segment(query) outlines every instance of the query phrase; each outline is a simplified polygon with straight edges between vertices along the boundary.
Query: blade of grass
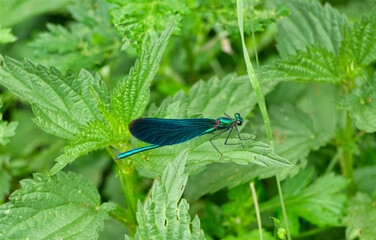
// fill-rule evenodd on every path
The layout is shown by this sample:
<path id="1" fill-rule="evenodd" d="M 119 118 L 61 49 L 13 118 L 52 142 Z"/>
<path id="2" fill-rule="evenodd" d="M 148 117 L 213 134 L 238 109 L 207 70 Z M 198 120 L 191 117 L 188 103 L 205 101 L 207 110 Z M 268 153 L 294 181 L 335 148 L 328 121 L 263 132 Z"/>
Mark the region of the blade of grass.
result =
<path id="1" fill-rule="evenodd" d="M 243 20 L 243 0 L 237 0 L 237 8 L 238 22 L 242 43 L 243 53 L 247 69 L 247 72 L 251 83 L 256 95 L 258 103 L 264 122 L 265 129 L 267 134 L 268 140 L 273 151 L 274 151 L 274 148 L 272 132 L 267 110 L 266 108 L 264 95 L 258 78 L 256 75 L 251 62 L 249 56 L 245 43 L 244 37 Z M 280 178 L 279 173 L 277 167 L 275 168 L 276 174 L 276 179 L 280 200 L 283 214 L 286 225 L 287 235 L 289 240 L 291 240 L 291 237 L 288 225 L 288 221 L 283 198 L 283 195 L 280 183 Z M 261 220 L 258 220 L 259 231 L 262 231 L 262 227 Z M 253 27 L 252 30 L 253 39 L 255 39 L 254 34 Z M 257 57 L 256 58 L 258 67 L 259 66 Z M 258 72 L 260 75 L 260 69 L 258 68 Z M 256 57 L 258 52 L 255 51 Z M 250 24 L 253 26 L 253 23 Z"/>

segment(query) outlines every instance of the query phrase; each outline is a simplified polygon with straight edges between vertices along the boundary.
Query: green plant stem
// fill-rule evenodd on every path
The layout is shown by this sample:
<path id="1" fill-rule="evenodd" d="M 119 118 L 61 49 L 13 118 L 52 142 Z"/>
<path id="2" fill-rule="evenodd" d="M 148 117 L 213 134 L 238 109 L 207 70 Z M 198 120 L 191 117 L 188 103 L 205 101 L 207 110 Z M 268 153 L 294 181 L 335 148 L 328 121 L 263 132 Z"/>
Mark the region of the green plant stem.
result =
<path id="1" fill-rule="evenodd" d="M 251 182 L 250 185 L 251 190 L 254 204 L 255 208 L 256 215 L 257 219 L 259 234 L 260 238 L 258 239 L 263 240 L 262 227 L 260 214 L 258 202 L 257 196 L 255 188 L 254 182 Z"/>
<path id="2" fill-rule="evenodd" d="M 125 194 L 125 199 L 128 209 L 129 213 L 128 217 L 129 219 L 129 223 L 131 223 L 127 226 L 131 228 L 129 230 L 130 232 L 130 236 L 134 236 L 134 235 L 136 231 L 135 227 L 137 222 L 136 213 L 137 209 L 136 200 L 134 193 L 134 187 L 133 174 L 135 167 L 129 160 L 125 159 L 126 160 L 123 160 L 121 165 L 123 166 L 119 172 L 122 186 L 124 194 Z M 134 226 L 133 228 L 131 227 Z"/>
<path id="3" fill-rule="evenodd" d="M 262 114 L 265 129 L 267 134 L 268 140 L 273 152 L 274 152 L 274 148 L 272 132 L 267 110 L 266 107 L 265 100 L 259 79 L 256 75 L 250 60 L 248 52 L 246 47 L 244 38 L 243 21 L 243 0 L 237 0 L 237 6 L 238 22 L 242 43 L 243 53 L 247 69 L 247 72 L 253 88 L 255 92 L 259 107 Z M 283 198 L 282 189 L 280 183 L 280 178 L 278 170 L 276 166 L 275 170 L 276 174 L 276 179 L 282 211 L 284 217 L 284 221 L 286 225 L 286 230 L 288 239 L 291 240 L 291 237 L 288 224 L 288 220 L 286 212 Z M 251 22 L 252 29 L 252 33 L 254 36 L 253 26 L 253 22 Z M 259 75 L 260 73 L 260 69 L 258 69 Z M 257 56 L 255 60 L 258 60 Z M 257 63 L 258 67 L 260 65 Z M 257 52 L 254 53 L 257 55 Z"/>
<path id="4" fill-rule="evenodd" d="M 115 218 L 122 221 L 119 221 L 128 227 L 131 237 L 135 234 L 137 221 L 136 214 L 137 208 L 136 199 L 134 193 L 134 188 L 133 175 L 135 166 L 130 160 L 124 159 L 126 160 L 115 160 L 115 162 L 118 166 L 120 170 L 119 169 L 119 174 L 122 186 L 123 191 L 125 195 L 125 199 L 128 210 L 127 219 L 123 219 Z M 106 148 L 106 149 L 114 159 L 116 157 L 109 147 Z"/>
<path id="5" fill-rule="evenodd" d="M 344 158 L 344 175 L 346 178 L 353 179 L 353 156 L 351 150 L 347 145 L 344 149 L 343 154 Z M 345 135 L 346 143 L 349 144 L 352 142 L 352 120 L 348 111 L 346 114 L 346 120 Z"/>

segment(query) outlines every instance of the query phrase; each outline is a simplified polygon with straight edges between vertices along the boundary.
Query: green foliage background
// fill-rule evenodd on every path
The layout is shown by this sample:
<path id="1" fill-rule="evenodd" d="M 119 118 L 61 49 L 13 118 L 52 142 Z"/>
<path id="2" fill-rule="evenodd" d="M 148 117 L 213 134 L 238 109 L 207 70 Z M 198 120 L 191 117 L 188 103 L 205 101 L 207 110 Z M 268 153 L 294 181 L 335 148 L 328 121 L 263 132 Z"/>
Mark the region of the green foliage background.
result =
<path id="1" fill-rule="evenodd" d="M 318 1 L 314 0 L 244 0 L 243 9 L 238 1 L 197 0 L 75 0 L 54 1 L 42 0 L 0 0 L 0 239 L 291 239 L 376 239 L 376 136 L 376 17 L 375 0 Z M 225 156 L 221 158 L 209 142 L 210 136 L 203 136 L 182 144 L 155 149 L 119 161 L 113 160 L 118 153 L 148 145 L 132 137 L 128 130 L 128 123 L 139 117 L 184 118 L 207 117 L 214 118 L 239 112 L 245 120 L 240 130 L 242 137 L 255 139 L 239 145 L 223 145 L 225 135 L 212 141 Z M 249 185 L 255 183 L 262 223 L 262 238 L 257 228 L 255 204 Z M 282 210 L 276 179 L 281 180 L 288 225 Z M 251 63 L 247 61 L 248 53 L 256 73 L 247 75 Z M 268 119 L 265 114 L 260 96 L 265 96 Z M 238 137 L 234 134 L 228 141 L 238 143 Z M 268 138 L 268 121 L 274 141 Z M 244 42 L 240 36 L 239 29 L 244 29 Z M 244 18 L 238 19 L 237 5 Z M 278 225 L 270 216 L 280 220 Z"/>

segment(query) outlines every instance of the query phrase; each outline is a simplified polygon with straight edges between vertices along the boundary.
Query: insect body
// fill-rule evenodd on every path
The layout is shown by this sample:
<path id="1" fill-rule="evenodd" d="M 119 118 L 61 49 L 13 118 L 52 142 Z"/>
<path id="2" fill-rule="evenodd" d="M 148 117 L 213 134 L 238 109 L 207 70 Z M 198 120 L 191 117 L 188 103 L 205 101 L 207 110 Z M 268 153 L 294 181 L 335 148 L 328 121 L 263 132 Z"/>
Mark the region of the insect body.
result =
<path id="1" fill-rule="evenodd" d="M 182 143 L 206 134 L 222 130 L 223 131 L 210 138 L 210 142 L 217 151 L 223 156 L 223 155 L 212 142 L 214 138 L 228 131 L 230 131 L 225 141 L 225 144 L 230 145 L 237 145 L 235 144 L 228 144 L 227 141 L 234 127 L 236 130 L 240 140 L 248 140 L 246 139 L 241 139 L 237 126 L 241 126 L 243 122 L 243 118 L 237 112 L 234 119 L 225 114 L 226 117 L 221 117 L 216 119 L 210 118 L 175 119 L 145 118 L 134 119 L 129 125 L 129 130 L 133 136 L 142 141 L 153 145 L 127 151 L 118 155 L 117 159 L 125 158 L 134 154 L 160 147 Z"/>

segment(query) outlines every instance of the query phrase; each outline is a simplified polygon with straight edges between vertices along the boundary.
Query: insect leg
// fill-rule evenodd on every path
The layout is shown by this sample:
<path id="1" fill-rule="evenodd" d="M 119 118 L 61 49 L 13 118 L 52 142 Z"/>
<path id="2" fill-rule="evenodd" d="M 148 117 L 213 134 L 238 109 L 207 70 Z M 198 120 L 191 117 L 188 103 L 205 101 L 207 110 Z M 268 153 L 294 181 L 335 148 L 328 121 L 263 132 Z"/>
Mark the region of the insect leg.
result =
<path id="1" fill-rule="evenodd" d="M 209 141 L 216 150 L 221 154 L 221 159 L 223 156 L 223 155 L 212 142 L 213 139 L 226 132 L 231 129 L 229 128 L 219 133 L 212 137 L 211 137 Z"/>
<path id="2" fill-rule="evenodd" d="M 240 134 L 236 125 L 234 125 L 236 129 L 238 136 L 239 140 L 245 141 L 246 140 L 252 140 L 255 138 L 251 138 L 243 139 L 240 137 Z"/>
<path id="3" fill-rule="evenodd" d="M 233 125 L 231 128 L 231 129 L 226 139 L 224 144 L 227 145 L 238 145 L 243 143 L 227 143 L 228 140 L 230 135 L 231 134 L 234 127 L 235 126 L 236 128 L 236 125 Z M 239 137 L 239 132 L 238 135 Z M 237 128 L 236 129 L 237 131 Z"/>
<path id="4" fill-rule="evenodd" d="M 231 117 L 225 113 L 223 114 L 230 119 L 231 119 Z"/>

